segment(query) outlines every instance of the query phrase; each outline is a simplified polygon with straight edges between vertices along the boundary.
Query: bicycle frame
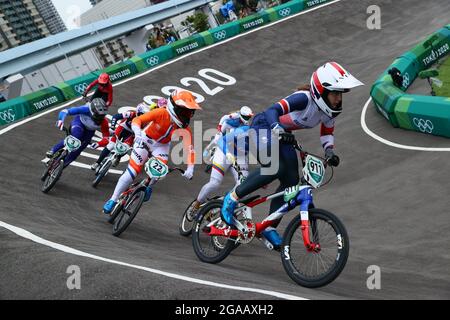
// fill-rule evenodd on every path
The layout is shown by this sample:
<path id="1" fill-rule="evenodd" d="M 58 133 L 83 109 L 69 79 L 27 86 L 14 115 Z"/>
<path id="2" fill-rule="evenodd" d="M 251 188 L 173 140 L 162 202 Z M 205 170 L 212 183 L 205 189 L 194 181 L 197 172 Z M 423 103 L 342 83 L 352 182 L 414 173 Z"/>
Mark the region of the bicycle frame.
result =
<path id="1" fill-rule="evenodd" d="M 312 192 L 313 188 L 308 185 L 297 185 L 280 192 L 271 194 L 267 196 L 260 197 L 245 204 L 241 201 L 239 207 L 235 209 L 234 222 L 235 229 L 229 226 L 225 228 L 219 228 L 214 225 L 222 219 L 220 217 L 212 221 L 206 226 L 209 230 L 208 235 L 215 236 L 231 237 L 236 239 L 236 241 L 244 240 L 244 242 L 250 242 L 255 236 L 259 238 L 262 232 L 273 225 L 280 219 L 290 211 L 300 205 L 301 227 L 303 240 L 305 247 L 308 251 L 320 251 L 320 245 L 311 241 L 309 234 L 309 209 L 314 207 Z M 286 194 L 294 195 L 290 199 L 279 208 L 268 216 L 263 221 L 254 223 L 252 219 L 252 209 L 257 205 L 282 196 Z M 296 149 L 300 152 L 303 166 L 305 165 L 305 156 L 309 154 L 302 150 L 300 146 L 296 145 Z M 247 221 L 244 226 L 237 218 L 239 215 L 243 215 L 243 220 Z"/>

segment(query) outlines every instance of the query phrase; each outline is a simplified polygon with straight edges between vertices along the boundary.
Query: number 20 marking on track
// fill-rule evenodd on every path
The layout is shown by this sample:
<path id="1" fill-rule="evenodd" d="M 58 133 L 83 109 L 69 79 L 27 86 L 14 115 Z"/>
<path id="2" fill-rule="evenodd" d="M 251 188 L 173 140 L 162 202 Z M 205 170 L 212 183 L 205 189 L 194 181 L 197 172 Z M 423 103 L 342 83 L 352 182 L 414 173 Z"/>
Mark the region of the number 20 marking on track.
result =
<path id="1" fill-rule="evenodd" d="M 212 88 L 207 85 L 204 80 L 198 78 L 192 77 L 186 77 L 181 79 L 180 81 L 183 86 L 189 87 L 193 83 L 197 83 L 203 91 L 207 94 L 211 96 L 215 95 L 225 88 L 221 86 L 231 86 L 237 83 L 235 78 L 220 71 L 210 68 L 206 68 L 198 71 L 198 74 L 202 77 L 215 83 L 219 84 L 219 86 Z M 201 103 L 205 101 L 205 97 L 202 95 L 187 89 L 176 86 L 165 86 L 160 90 L 165 96 L 169 96 L 174 90 L 186 90 L 192 93 L 196 99 L 197 103 Z M 155 102 L 162 97 L 154 95 L 150 95 L 151 99 Z M 223 79 L 219 79 L 211 75 L 218 76 Z"/>

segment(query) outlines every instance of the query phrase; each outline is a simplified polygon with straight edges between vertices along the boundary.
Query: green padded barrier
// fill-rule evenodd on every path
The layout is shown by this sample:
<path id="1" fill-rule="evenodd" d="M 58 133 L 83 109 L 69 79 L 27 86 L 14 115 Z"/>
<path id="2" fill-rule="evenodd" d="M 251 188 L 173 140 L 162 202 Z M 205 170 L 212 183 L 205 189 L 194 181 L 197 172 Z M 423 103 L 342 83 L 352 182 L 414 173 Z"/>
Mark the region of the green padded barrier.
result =
<path id="1" fill-rule="evenodd" d="M 228 39 L 239 34 L 240 30 L 240 26 L 238 21 L 234 21 L 229 23 L 228 23 L 218 27 L 209 30 L 209 32 L 212 37 L 212 38 L 215 43 Z"/>
<path id="2" fill-rule="evenodd" d="M 398 120 L 398 123 L 401 128 L 412 130 L 424 133 L 442 136 L 450 138 L 450 98 L 436 97 L 416 95 L 406 95 L 398 99 L 395 109 L 395 114 Z"/>
<path id="3" fill-rule="evenodd" d="M 303 9 L 305 10 L 312 7 L 326 3 L 331 1 L 333 0 L 303 0 L 304 5 Z"/>
<path id="4" fill-rule="evenodd" d="M 161 64 L 173 58 L 174 56 L 172 49 L 170 45 L 166 45 L 161 47 L 148 51 L 145 53 L 138 55 L 138 57 L 142 58 L 143 61 L 147 69 L 149 69 Z"/>
<path id="5" fill-rule="evenodd" d="M 73 89 L 73 87 L 68 84 L 64 82 L 54 85 L 53 87 L 58 88 L 62 93 L 66 101 L 67 100 L 71 100 L 79 96 L 77 92 Z"/>
<path id="6" fill-rule="evenodd" d="M 29 115 L 28 110 L 28 102 L 22 97 L 18 97 L 13 99 L 0 103 L 0 125 L 6 125 L 23 118 Z"/>
<path id="7" fill-rule="evenodd" d="M 414 54 L 417 58 L 419 65 L 419 69 L 422 70 L 426 69 L 434 63 L 440 58 L 444 56 L 450 52 L 450 30 L 447 28 L 442 28 L 430 36 L 424 41 L 415 46 L 415 47 L 409 51 Z"/>
<path id="8" fill-rule="evenodd" d="M 28 102 L 28 114 L 33 114 L 53 106 L 60 104 L 65 101 L 66 101 L 61 91 L 53 87 L 49 87 L 27 95 L 22 97 Z"/>
<path id="9" fill-rule="evenodd" d="M 114 64 L 101 71 L 101 73 L 108 73 L 110 77 L 112 83 L 117 82 L 124 79 L 132 76 L 138 73 L 138 71 L 136 65 L 131 61 L 125 61 L 120 63 Z"/>
<path id="10" fill-rule="evenodd" d="M 210 46 L 208 45 L 214 44 L 214 38 L 212 34 L 208 31 L 203 31 L 205 32 L 201 32 L 200 35 L 203 39 L 205 46 Z"/>
<path id="11" fill-rule="evenodd" d="M 174 56 L 180 56 L 196 50 L 204 46 L 205 46 L 205 41 L 203 37 L 199 34 L 196 34 L 182 40 L 179 40 L 170 45 L 172 48 Z"/>
<path id="12" fill-rule="evenodd" d="M 65 82 L 72 89 L 76 95 L 77 96 L 81 96 L 84 92 L 90 83 L 97 79 L 99 74 L 98 72 L 94 72 Z"/>
<path id="13" fill-rule="evenodd" d="M 286 3 L 266 10 L 269 15 L 269 19 L 270 21 L 274 21 L 279 20 L 299 12 L 303 10 L 303 0 L 294 0 Z"/>
<path id="14" fill-rule="evenodd" d="M 377 111 L 381 114 L 390 122 L 392 126 L 397 127 L 399 126 L 395 112 L 395 107 L 397 100 L 405 94 L 402 90 L 388 83 L 379 83 L 372 87 L 371 95 L 374 102 L 377 108 Z"/>
<path id="15" fill-rule="evenodd" d="M 140 73 L 146 70 L 147 68 L 147 67 L 143 59 L 144 58 L 142 58 L 138 56 L 134 56 L 127 61 L 133 62 L 136 67 L 138 73 Z"/>
<path id="16" fill-rule="evenodd" d="M 263 25 L 270 21 L 269 19 L 269 15 L 266 11 L 262 11 L 262 12 L 257 13 L 239 20 L 240 32 L 242 33 L 255 28 Z"/>

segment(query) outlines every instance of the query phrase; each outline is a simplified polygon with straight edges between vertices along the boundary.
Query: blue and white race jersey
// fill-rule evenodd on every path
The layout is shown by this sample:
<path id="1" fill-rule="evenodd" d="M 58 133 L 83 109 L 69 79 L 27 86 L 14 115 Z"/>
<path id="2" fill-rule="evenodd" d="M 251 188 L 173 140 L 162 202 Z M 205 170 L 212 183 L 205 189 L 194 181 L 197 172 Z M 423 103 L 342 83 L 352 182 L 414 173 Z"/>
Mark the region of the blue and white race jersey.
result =
<path id="1" fill-rule="evenodd" d="M 284 129 L 289 130 L 309 129 L 315 127 L 320 124 L 321 126 L 320 138 L 323 148 L 333 147 L 334 143 L 334 131 L 335 119 L 328 116 L 320 110 L 311 97 L 309 91 L 305 91 L 301 90 L 294 93 L 281 100 L 267 109 L 264 113 L 265 119 L 270 128 L 273 128 L 277 125 L 281 125 Z"/>
<path id="2" fill-rule="evenodd" d="M 101 122 L 100 124 L 95 123 L 91 116 L 89 106 L 86 105 L 78 107 L 74 107 L 67 109 L 62 110 L 59 114 L 58 120 L 60 120 L 64 121 L 64 120 L 67 115 L 78 115 L 80 116 L 80 120 L 82 123 L 86 128 L 86 129 L 94 131 L 95 130 L 100 130 L 101 126 Z"/>
<path id="3" fill-rule="evenodd" d="M 248 135 L 249 126 L 240 126 L 222 137 L 217 143 L 218 147 L 224 154 L 231 153 L 235 156 L 246 156 L 249 150 Z"/>

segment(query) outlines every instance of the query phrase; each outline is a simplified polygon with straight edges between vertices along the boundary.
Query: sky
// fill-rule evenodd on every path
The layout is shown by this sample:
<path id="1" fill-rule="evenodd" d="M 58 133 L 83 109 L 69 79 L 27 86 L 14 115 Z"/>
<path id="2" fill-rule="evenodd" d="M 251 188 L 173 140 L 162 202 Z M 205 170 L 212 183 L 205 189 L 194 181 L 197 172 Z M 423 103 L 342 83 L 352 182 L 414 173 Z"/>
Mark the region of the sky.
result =
<path id="1" fill-rule="evenodd" d="M 77 17 L 92 7 L 89 0 L 52 0 L 53 3 L 67 27 L 70 30 L 76 28 L 78 24 L 77 21 Z"/>

